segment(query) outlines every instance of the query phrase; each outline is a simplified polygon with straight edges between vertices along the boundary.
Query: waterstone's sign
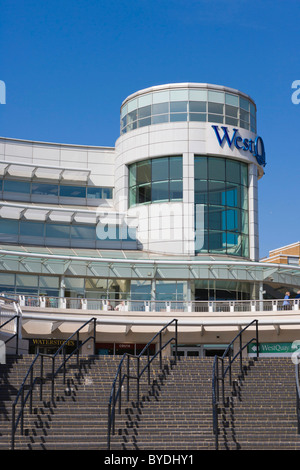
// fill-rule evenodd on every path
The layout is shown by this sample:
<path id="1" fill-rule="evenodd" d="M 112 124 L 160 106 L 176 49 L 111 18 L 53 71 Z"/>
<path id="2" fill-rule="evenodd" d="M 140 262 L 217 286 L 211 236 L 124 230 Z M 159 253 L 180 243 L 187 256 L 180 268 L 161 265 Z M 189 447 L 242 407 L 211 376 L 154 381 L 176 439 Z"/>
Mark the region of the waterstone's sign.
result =
<path id="1" fill-rule="evenodd" d="M 222 147 L 226 142 L 231 149 L 233 145 L 239 150 L 249 151 L 256 159 L 259 165 L 264 166 L 266 165 L 265 150 L 263 141 L 261 137 L 257 136 L 255 140 L 241 137 L 237 128 L 233 128 L 233 134 L 230 139 L 227 126 L 220 126 L 223 132 L 223 136 L 221 138 L 219 131 L 219 127 L 216 125 L 212 125 L 220 146 Z"/>

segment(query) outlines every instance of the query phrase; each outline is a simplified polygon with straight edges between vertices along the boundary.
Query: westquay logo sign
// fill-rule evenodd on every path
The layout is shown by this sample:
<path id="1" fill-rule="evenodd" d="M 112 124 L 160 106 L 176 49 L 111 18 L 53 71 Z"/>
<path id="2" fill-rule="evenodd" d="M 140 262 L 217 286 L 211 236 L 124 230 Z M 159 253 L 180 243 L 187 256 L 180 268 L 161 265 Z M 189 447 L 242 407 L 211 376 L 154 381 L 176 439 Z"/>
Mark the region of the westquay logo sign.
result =
<path id="1" fill-rule="evenodd" d="M 256 159 L 259 165 L 264 166 L 266 165 L 266 162 L 264 144 L 262 138 L 258 136 L 254 139 L 242 138 L 239 134 L 238 129 L 234 128 L 232 137 L 230 138 L 227 126 L 221 126 L 223 133 L 222 138 L 219 133 L 219 127 L 216 125 L 212 125 L 220 146 L 222 147 L 227 143 L 230 149 L 232 145 L 239 150 L 249 151 Z"/>

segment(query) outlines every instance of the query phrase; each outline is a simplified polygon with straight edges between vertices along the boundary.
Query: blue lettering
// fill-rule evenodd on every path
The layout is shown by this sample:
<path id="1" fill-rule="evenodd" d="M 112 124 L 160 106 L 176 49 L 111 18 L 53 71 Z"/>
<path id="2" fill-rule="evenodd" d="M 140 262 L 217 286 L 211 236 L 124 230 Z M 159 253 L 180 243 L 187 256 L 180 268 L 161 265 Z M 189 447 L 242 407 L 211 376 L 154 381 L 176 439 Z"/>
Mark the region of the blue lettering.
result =
<path id="1" fill-rule="evenodd" d="M 221 128 L 223 131 L 223 137 L 221 140 L 219 133 L 218 128 L 219 130 L 218 126 L 214 125 L 212 125 L 212 127 L 214 130 L 218 140 L 220 146 L 222 146 L 223 142 L 226 140 L 230 148 L 234 140 L 235 136 L 238 131 L 238 129 L 233 129 L 234 133 L 231 140 L 230 139 L 228 134 L 227 127 L 223 126 L 221 126 Z"/>
<path id="2" fill-rule="evenodd" d="M 238 142 L 242 142 L 242 138 L 239 136 L 238 135 L 235 139 L 235 144 L 236 148 L 241 149 L 243 149 L 243 147 L 238 145 Z"/>
<path id="3" fill-rule="evenodd" d="M 212 125 L 212 127 L 218 140 L 220 147 L 226 142 L 231 149 L 233 142 L 235 147 L 239 150 L 250 151 L 248 152 L 253 153 L 259 165 L 264 166 L 266 165 L 265 150 L 263 141 L 261 137 L 257 136 L 255 140 L 244 138 L 243 140 L 241 136 L 237 135 L 238 129 L 233 128 L 233 134 L 231 140 L 226 126 L 220 126 L 223 131 L 223 136 L 221 139 L 219 132 L 219 127 L 216 125 Z"/>
<path id="4" fill-rule="evenodd" d="M 242 148 L 242 149 L 246 151 L 249 150 L 249 140 L 245 138 L 244 140 L 243 138 L 243 144 L 244 144 Z"/>
<path id="5" fill-rule="evenodd" d="M 266 164 L 265 153 L 264 144 L 262 138 L 258 136 L 257 138 L 256 136 L 254 147 L 254 156 L 255 156 L 257 161 L 260 165 L 265 166 Z M 259 152 L 260 149 L 260 154 Z"/>

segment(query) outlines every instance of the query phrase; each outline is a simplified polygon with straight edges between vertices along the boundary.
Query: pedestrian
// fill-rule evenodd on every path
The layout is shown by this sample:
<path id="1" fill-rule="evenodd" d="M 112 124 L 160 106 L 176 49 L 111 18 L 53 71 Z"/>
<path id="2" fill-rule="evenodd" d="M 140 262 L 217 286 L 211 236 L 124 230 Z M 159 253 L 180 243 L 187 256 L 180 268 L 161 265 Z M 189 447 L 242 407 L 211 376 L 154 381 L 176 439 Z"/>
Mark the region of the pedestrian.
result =
<path id="1" fill-rule="evenodd" d="M 295 299 L 299 299 L 300 297 L 300 290 L 298 290 L 297 292 L 297 296 L 296 294 Z"/>
<path id="2" fill-rule="evenodd" d="M 120 311 L 124 311 L 125 310 L 125 306 L 124 301 L 120 301 L 122 302 L 116 306 L 115 309 L 116 310 Z"/>
<path id="3" fill-rule="evenodd" d="M 289 297 L 290 299 L 290 292 L 287 291 L 285 294 L 283 305 L 284 310 L 288 310 L 290 306 Z"/>

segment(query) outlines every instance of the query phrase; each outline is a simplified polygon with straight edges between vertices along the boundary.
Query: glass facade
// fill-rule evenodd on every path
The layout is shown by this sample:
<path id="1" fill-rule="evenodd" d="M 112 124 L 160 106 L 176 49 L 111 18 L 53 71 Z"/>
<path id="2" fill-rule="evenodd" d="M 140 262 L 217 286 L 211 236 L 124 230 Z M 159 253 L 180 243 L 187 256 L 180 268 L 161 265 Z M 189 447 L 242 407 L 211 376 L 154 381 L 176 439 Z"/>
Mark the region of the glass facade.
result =
<path id="1" fill-rule="evenodd" d="M 125 225 L 119 226 L 113 226 L 108 231 L 104 225 L 100 229 L 95 225 L 68 223 L 38 222 L 20 219 L 19 220 L 0 218 L 0 241 L 6 243 L 14 243 L 27 245 L 71 247 L 108 248 L 112 247 L 121 248 L 120 243 L 135 241 L 135 228 L 129 228 Z"/>
<path id="2" fill-rule="evenodd" d="M 239 256 L 249 258 L 248 198 L 248 168 L 247 164 L 237 161 L 219 157 L 195 156 L 194 163 L 195 213 L 195 253 L 215 253 Z"/>
<path id="3" fill-rule="evenodd" d="M 256 133 L 256 108 L 254 104 L 251 100 L 237 94 L 209 89 L 201 88 L 190 88 L 186 89 L 173 89 L 150 92 L 127 101 L 121 108 L 121 134 L 146 126 L 161 123 L 187 121 L 212 122 L 240 127 Z"/>
<path id="4" fill-rule="evenodd" d="M 113 188 L 109 187 L 102 187 L 86 186 L 59 184 L 31 181 L 25 181 L 8 179 L 4 179 L 0 181 L 0 195 L 1 199 L 10 199 L 29 202 L 40 202 L 63 203 L 87 205 L 91 204 L 96 199 L 113 199 Z"/>
<path id="5" fill-rule="evenodd" d="M 182 200 L 182 156 L 170 156 L 140 161 L 129 166 L 129 207 L 139 204 L 158 202 L 165 202 Z"/>

